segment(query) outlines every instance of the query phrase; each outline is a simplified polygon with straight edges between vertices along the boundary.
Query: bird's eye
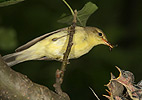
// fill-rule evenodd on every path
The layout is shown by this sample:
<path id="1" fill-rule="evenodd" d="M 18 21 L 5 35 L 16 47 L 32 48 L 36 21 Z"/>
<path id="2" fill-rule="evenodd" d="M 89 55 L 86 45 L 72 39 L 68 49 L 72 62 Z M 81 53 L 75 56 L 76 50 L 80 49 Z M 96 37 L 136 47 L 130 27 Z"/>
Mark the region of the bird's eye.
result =
<path id="1" fill-rule="evenodd" d="M 102 33 L 98 33 L 99 36 L 102 36 Z"/>
<path id="2" fill-rule="evenodd" d="M 129 78 L 128 77 L 126 73 L 125 71 L 123 74 L 123 75 L 125 78 Z"/>

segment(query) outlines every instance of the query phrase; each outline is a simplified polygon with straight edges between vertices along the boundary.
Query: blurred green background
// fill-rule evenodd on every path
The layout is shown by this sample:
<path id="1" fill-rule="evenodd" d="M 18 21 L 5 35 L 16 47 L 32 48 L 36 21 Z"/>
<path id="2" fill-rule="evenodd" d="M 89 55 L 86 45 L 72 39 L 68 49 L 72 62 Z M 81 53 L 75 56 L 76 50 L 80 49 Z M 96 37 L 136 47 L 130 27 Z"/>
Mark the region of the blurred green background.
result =
<path id="1" fill-rule="evenodd" d="M 114 75 L 118 76 L 118 72 L 115 67 L 115 65 L 119 66 L 122 69 L 128 70 L 134 73 L 136 82 L 141 81 L 142 71 L 142 10 L 142 1 L 140 0 L 89 0 L 96 4 L 99 8 L 89 19 L 87 23 L 88 26 L 94 26 L 98 27 L 104 31 L 107 36 L 108 40 L 113 44 L 118 44 L 118 47 L 115 48 L 110 52 L 108 47 L 103 45 L 97 46 L 92 49 L 89 53 L 83 56 L 78 59 L 70 60 L 71 63 L 67 67 L 64 80 L 62 87 L 65 92 L 67 92 L 72 100 L 96 100 L 96 97 L 94 96 L 89 88 L 89 86 L 93 88 L 98 95 L 102 100 L 108 100 L 101 96 L 102 94 L 106 94 L 104 84 L 108 84 L 110 77 L 110 72 L 114 72 Z M 26 0 L 18 4 L 0 8 L 0 54 L 5 55 L 13 52 L 17 47 L 22 45 L 31 40 L 45 33 L 50 32 L 63 27 L 65 27 L 68 25 L 57 23 L 57 21 L 63 13 L 71 14 L 69 10 L 64 3 L 60 0 Z M 28 76 L 32 81 L 48 87 L 53 90 L 55 89 L 51 86 L 55 83 L 55 72 L 58 67 L 59 69 L 62 63 L 55 61 L 29 61 L 27 62 L 21 63 L 11 68 Z M 81 9 L 88 0 L 66 0 L 72 7 L 72 8 Z"/>

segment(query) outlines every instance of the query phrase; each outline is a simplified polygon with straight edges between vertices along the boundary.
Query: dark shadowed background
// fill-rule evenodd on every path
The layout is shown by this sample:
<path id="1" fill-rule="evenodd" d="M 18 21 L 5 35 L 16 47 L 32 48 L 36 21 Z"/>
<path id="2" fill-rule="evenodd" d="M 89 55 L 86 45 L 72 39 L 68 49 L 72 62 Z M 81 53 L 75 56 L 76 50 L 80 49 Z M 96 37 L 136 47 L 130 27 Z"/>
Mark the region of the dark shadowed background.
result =
<path id="1" fill-rule="evenodd" d="M 114 75 L 118 76 L 118 72 L 115 67 L 115 64 L 122 69 L 128 70 L 134 73 L 136 83 L 142 79 L 142 18 L 142 0 L 89 0 L 96 4 L 99 8 L 89 19 L 87 23 L 88 26 L 95 26 L 103 30 L 107 36 L 108 40 L 113 44 L 118 44 L 118 47 L 115 48 L 110 52 L 108 47 L 103 45 L 97 46 L 92 49 L 89 53 L 83 56 L 78 59 L 70 60 L 71 63 L 67 67 L 64 80 L 62 87 L 65 92 L 67 92 L 72 100 L 96 100 L 95 96 L 92 93 L 89 89 L 89 86 L 93 88 L 100 98 L 100 99 L 105 100 L 102 94 L 106 94 L 104 84 L 108 84 L 110 77 L 110 72 L 114 72 Z M 0 54 L 5 55 L 13 52 L 18 47 L 35 38 L 48 32 L 50 32 L 63 27 L 65 27 L 68 25 L 57 23 L 57 21 L 63 13 L 70 14 L 69 10 L 64 3 L 60 0 L 26 0 L 18 4 L 0 8 Z M 27 62 L 21 63 L 11 68 L 28 76 L 32 81 L 46 86 L 53 90 L 55 89 L 51 86 L 55 83 L 55 77 L 54 79 L 56 69 L 61 67 L 61 63 L 56 61 L 29 61 Z M 88 0 L 66 0 L 72 7 L 72 8 L 81 9 Z"/>

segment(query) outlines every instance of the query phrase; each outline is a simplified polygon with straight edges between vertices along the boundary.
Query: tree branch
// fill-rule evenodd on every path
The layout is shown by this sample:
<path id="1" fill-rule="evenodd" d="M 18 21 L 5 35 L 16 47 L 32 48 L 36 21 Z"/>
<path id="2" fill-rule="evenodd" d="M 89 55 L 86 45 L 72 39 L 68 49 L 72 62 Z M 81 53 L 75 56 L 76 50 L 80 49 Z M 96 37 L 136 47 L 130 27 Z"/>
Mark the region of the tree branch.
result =
<path id="1" fill-rule="evenodd" d="M 67 94 L 65 93 L 64 97 L 48 89 L 47 87 L 34 83 L 26 76 L 13 70 L 5 64 L 5 63 L 2 59 L 0 55 L 0 99 L 3 100 L 29 100 L 27 99 L 32 100 L 70 100 L 66 98 L 69 98 Z"/>

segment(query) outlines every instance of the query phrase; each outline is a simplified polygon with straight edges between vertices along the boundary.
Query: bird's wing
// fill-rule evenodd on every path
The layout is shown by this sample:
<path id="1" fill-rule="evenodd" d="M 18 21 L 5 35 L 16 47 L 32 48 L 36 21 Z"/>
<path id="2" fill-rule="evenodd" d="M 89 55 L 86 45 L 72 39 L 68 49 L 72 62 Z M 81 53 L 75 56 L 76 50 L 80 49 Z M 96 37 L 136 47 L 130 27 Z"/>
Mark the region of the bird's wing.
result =
<path id="1" fill-rule="evenodd" d="M 40 41 L 56 33 L 61 32 L 61 31 L 66 29 L 67 28 L 63 28 L 58 30 L 57 30 L 46 34 L 36 38 L 32 40 L 24 45 L 21 46 L 14 51 L 19 52 L 24 50 L 27 49 L 35 44 Z"/>

